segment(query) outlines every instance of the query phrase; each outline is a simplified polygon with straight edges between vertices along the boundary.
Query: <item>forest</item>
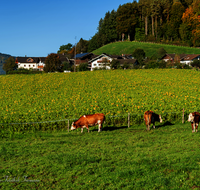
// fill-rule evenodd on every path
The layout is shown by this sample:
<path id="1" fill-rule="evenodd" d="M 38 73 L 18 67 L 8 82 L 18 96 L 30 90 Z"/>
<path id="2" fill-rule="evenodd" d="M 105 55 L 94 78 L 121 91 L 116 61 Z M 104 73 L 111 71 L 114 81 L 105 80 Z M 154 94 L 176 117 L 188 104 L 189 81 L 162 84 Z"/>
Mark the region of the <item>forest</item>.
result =
<path id="1" fill-rule="evenodd" d="M 119 41 L 133 41 L 154 42 L 159 43 L 179 45 L 193 47 L 200 47 L 200 0 L 140 0 L 137 2 L 135 1 L 131 3 L 124 4 L 119 6 L 117 10 L 108 11 L 105 15 L 105 17 L 100 19 L 99 22 L 96 34 L 88 41 L 81 39 L 82 46 L 79 42 L 78 45 L 77 51 L 82 48 L 87 46 L 87 51 L 91 52 L 109 43 Z"/>

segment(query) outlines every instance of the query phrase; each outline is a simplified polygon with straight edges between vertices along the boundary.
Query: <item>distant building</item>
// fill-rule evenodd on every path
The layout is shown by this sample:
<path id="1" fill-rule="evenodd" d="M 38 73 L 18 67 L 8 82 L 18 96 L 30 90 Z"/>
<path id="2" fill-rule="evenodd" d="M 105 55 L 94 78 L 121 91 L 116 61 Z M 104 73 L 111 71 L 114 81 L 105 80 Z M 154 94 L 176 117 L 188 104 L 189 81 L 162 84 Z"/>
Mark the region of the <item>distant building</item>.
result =
<path id="1" fill-rule="evenodd" d="M 138 65 L 138 63 L 136 59 L 133 59 L 131 55 L 123 55 L 125 54 L 119 55 L 108 55 L 105 53 L 102 54 L 98 56 L 96 56 L 88 62 L 89 64 L 89 69 L 92 71 L 96 69 L 100 69 L 103 68 L 107 69 L 111 69 L 110 64 L 113 60 L 117 60 L 119 62 L 120 66 L 122 66 L 127 63 L 127 64 Z"/>
<path id="2" fill-rule="evenodd" d="M 200 54 L 166 54 L 162 57 L 162 61 L 163 60 L 166 62 L 170 61 L 171 62 L 175 62 L 177 61 L 184 64 L 190 65 L 190 63 L 192 63 L 196 58 L 196 60 L 200 60 Z"/>
<path id="3" fill-rule="evenodd" d="M 36 70 L 43 71 L 45 64 L 46 57 L 16 57 L 15 63 L 18 65 L 18 69 L 21 68 L 27 69 L 31 69 Z M 70 62 L 70 61 L 66 56 L 62 54 L 58 54 L 59 57 L 62 63 L 65 62 Z"/>
<path id="4" fill-rule="evenodd" d="M 43 71 L 43 69 L 45 65 L 45 61 L 46 57 L 16 57 L 15 63 L 18 65 L 18 70 L 19 68 L 30 69 Z"/>
<path id="5" fill-rule="evenodd" d="M 76 66 L 78 66 L 82 63 L 87 63 L 92 59 L 95 57 L 97 57 L 92 53 L 82 53 L 80 54 L 76 54 L 76 56 L 75 56 L 73 61 L 77 62 L 76 63 Z"/>

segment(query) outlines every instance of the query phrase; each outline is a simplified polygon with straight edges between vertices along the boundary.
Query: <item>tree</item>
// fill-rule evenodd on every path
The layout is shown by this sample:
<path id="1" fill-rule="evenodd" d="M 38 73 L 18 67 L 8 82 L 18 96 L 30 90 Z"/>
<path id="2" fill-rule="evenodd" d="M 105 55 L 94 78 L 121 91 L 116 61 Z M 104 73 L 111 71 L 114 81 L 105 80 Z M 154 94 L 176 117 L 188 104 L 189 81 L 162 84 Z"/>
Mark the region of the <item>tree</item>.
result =
<path id="1" fill-rule="evenodd" d="M 76 45 L 76 52 L 77 54 L 82 53 L 86 53 L 88 50 L 88 46 L 89 42 L 87 40 L 83 40 L 82 37 Z"/>
<path id="2" fill-rule="evenodd" d="M 122 33 L 122 41 L 123 39 L 123 34 L 128 34 L 128 38 L 130 41 L 130 35 L 135 33 L 135 27 L 138 21 L 138 14 L 137 3 L 135 2 L 131 3 L 128 3 L 121 6 L 121 4 L 119 7 L 117 11 L 117 15 L 116 19 L 117 23 L 117 30 L 121 35 Z"/>
<path id="3" fill-rule="evenodd" d="M 70 63 L 66 61 L 64 61 L 63 64 L 63 70 L 72 71 L 72 65 L 70 65 Z"/>
<path id="4" fill-rule="evenodd" d="M 89 70 L 88 65 L 88 63 L 81 63 L 79 66 L 79 71 L 88 71 Z"/>
<path id="5" fill-rule="evenodd" d="M 140 64 L 142 64 L 142 62 L 145 58 L 145 53 L 143 49 L 138 48 L 134 50 L 132 55 L 133 55 L 134 58 L 137 59 Z"/>
<path id="6" fill-rule="evenodd" d="M 10 58 L 6 59 L 5 63 L 3 65 L 3 69 L 6 73 L 10 71 L 18 69 L 17 68 L 17 64 L 15 63 L 15 59 L 12 57 L 8 57 Z"/>
<path id="7" fill-rule="evenodd" d="M 62 71 L 62 64 L 60 59 L 58 55 L 58 54 L 51 53 L 53 54 L 48 55 L 46 59 L 45 64 L 44 70 L 45 72 L 49 72 Z"/>
<path id="8" fill-rule="evenodd" d="M 111 67 L 112 69 L 116 69 L 120 68 L 120 62 L 117 60 L 113 59 L 111 63 Z"/>
<path id="9" fill-rule="evenodd" d="M 59 50 L 56 52 L 59 53 L 57 54 L 68 53 L 68 50 L 69 52 L 72 48 L 72 44 L 70 43 L 66 44 L 68 45 L 64 45 L 60 46 Z"/>
<path id="10" fill-rule="evenodd" d="M 157 55 L 158 59 L 160 59 L 167 53 L 166 50 L 162 47 L 158 49 L 157 53 L 158 57 Z"/>
<path id="11" fill-rule="evenodd" d="M 180 24 L 181 26 L 182 21 L 181 19 L 183 14 L 185 10 L 184 6 L 181 3 L 177 2 L 173 4 L 172 7 L 170 15 L 170 21 L 168 26 L 169 32 L 170 37 L 173 39 L 179 39 L 180 37 L 179 30 Z"/>

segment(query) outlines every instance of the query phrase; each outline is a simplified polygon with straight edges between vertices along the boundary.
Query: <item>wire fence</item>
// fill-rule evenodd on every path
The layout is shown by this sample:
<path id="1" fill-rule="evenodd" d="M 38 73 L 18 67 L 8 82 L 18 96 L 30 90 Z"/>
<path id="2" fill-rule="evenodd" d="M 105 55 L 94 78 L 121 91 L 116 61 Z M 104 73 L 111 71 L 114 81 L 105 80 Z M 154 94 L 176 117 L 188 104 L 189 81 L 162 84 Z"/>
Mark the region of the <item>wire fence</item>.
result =
<path id="1" fill-rule="evenodd" d="M 2 128 L 7 125 L 10 130 L 13 131 L 19 131 L 31 129 L 32 130 L 46 130 L 51 129 L 49 130 L 59 129 L 68 130 L 69 133 L 70 126 L 72 122 L 77 120 L 79 118 L 74 118 L 72 119 L 63 119 L 59 120 L 43 121 L 30 122 L 18 123 L 20 122 L 12 123 L 0 123 L 0 125 Z M 115 126 L 113 127 L 118 127 L 123 126 L 128 128 L 132 125 L 140 124 L 144 123 L 144 114 L 140 113 L 129 113 L 131 112 L 121 115 L 107 115 L 105 125 L 110 127 Z M 183 109 L 182 111 L 174 112 L 165 112 L 161 114 L 163 122 L 180 122 L 184 123 L 188 116 L 190 112 Z M 16 127 L 20 125 L 22 127 Z"/>

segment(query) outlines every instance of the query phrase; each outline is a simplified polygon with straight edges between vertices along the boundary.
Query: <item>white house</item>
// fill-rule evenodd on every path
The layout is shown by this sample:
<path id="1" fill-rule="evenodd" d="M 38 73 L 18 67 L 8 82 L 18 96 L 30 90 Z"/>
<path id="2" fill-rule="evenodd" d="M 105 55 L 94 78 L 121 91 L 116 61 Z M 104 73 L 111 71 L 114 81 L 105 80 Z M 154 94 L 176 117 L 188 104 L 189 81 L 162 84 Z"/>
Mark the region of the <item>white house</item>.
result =
<path id="1" fill-rule="evenodd" d="M 45 61 L 46 57 L 17 57 L 15 62 L 18 66 L 18 68 L 31 69 L 38 70 L 42 71 L 45 64 Z"/>
<path id="2" fill-rule="evenodd" d="M 195 59 L 200 60 L 200 54 L 178 54 L 180 55 L 172 54 L 165 54 L 162 59 L 163 60 L 166 62 L 169 61 L 174 62 L 176 59 L 176 55 L 177 57 L 180 62 L 180 63 L 190 65 L 190 63 L 194 61 Z"/>
<path id="3" fill-rule="evenodd" d="M 179 63 L 183 63 L 189 65 L 191 64 L 189 63 L 191 63 L 195 60 L 200 60 L 200 54 L 189 54 L 187 55 L 179 61 L 181 62 Z"/>
<path id="4" fill-rule="evenodd" d="M 95 69 L 102 69 L 100 68 L 110 69 L 110 63 L 112 62 L 113 58 L 112 58 L 106 54 L 104 53 L 94 58 L 89 61 L 88 62 L 90 66 L 89 67 L 91 70 L 92 71 Z"/>

